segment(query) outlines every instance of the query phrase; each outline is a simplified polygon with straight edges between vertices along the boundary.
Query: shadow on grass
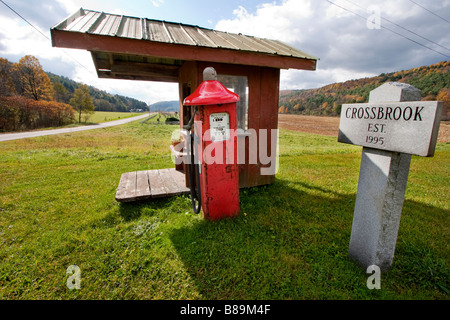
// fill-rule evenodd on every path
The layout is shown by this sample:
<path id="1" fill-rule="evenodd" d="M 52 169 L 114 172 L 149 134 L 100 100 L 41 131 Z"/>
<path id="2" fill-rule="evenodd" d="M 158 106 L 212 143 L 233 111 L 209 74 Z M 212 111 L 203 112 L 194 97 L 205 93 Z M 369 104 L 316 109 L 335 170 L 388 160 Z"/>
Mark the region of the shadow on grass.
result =
<path id="1" fill-rule="evenodd" d="M 151 216 L 155 215 L 159 212 L 163 212 L 171 208 L 173 202 L 175 198 L 172 197 L 168 198 L 152 198 L 151 200 L 147 200 L 137 201 L 129 203 L 119 203 L 119 211 L 120 215 L 124 220 L 126 222 L 139 219 L 143 216 Z"/>
<path id="2" fill-rule="evenodd" d="M 355 195 L 344 195 L 302 182 L 293 183 L 277 179 L 274 185 L 241 190 L 241 215 L 236 218 L 213 222 L 204 220 L 192 226 L 173 230 L 171 240 L 202 297 L 207 299 L 392 299 L 413 297 L 426 298 L 448 298 L 446 292 L 450 286 L 448 281 L 450 273 L 445 255 L 445 244 L 436 250 L 426 239 L 418 238 L 410 234 L 397 244 L 397 251 L 393 267 L 382 281 L 382 290 L 369 290 L 366 285 L 367 275 L 348 258 L 348 245 L 350 237 Z M 432 214 L 445 219 L 449 212 L 410 201 L 405 201 L 404 214 Z M 404 227 L 399 234 L 410 232 Z"/>

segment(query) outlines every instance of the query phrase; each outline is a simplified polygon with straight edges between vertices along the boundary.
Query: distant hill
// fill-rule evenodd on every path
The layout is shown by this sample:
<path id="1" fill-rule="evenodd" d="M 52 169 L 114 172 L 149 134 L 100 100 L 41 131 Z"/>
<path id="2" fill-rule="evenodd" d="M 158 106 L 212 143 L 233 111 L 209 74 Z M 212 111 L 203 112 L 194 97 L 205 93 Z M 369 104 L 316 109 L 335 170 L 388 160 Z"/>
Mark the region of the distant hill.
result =
<path id="1" fill-rule="evenodd" d="M 444 101 L 448 107 L 450 100 L 450 61 L 444 61 L 436 64 L 386 74 L 384 73 L 374 77 L 347 81 L 340 83 L 334 83 L 317 89 L 301 90 L 281 90 L 279 101 L 279 113 L 287 113 L 311 115 L 339 116 L 342 104 L 349 103 L 367 103 L 370 91 L 386 82 L 401 82 L 410 84 L 416 87 L 422 91 L 422 100 L 435 100 Z"/>
<path id="2" fill-rule="evenodd" d="M 95 107 L 95 111 L 103 111 L 126 112 L 142 110 L 143 111 L 148 111 L 148 107 L 146 103 L 133 98 L 120 95 L 114 95 L 98 89 L 92 86 L 89 86 L 92 99 Z M 68 103 L 73 93 L 78 87 L 81 84 L 64 76 L 60 76 L 49 72 L 46 72 L 50 79 L 54 85 L 59 82 L 63 87 L 59 86 L 58 92 L 59 98 L 62 102 Z"/>
<path id="3" fill-rule="evenodd" d="M 177 100 L 173 101 L 161 101 L 150 105 L 150 110 L 153 111 L 172 112 L 178 112 L 179 110 L 179 101 Z"/>
<path id="4" fill-rule="evenodd" d="M 144 102 L 132 98 L 119 95 L 114 95 L 98 89 L 90 85 L 90 94 L 93 100 L 95 107 L 95 111 L 114 111 L 118 112 L 139 111 L 148 111 L 150 106 L 150 111 L 174 112 L 179 110 L 179 103 L 177 100 L 173 101 L 162 101 L 154 103 L 149 106 Z M 60 93 L 62 96 L 61 100 L 65 100 L 66 104 L 75 90 L 81 84 L 66 77 L 47 72 L 48 75 L 53 84 L 60 83 L 68 91 L 65 93 Z M 60 90 L 64 91 L 64 89 Z"/>

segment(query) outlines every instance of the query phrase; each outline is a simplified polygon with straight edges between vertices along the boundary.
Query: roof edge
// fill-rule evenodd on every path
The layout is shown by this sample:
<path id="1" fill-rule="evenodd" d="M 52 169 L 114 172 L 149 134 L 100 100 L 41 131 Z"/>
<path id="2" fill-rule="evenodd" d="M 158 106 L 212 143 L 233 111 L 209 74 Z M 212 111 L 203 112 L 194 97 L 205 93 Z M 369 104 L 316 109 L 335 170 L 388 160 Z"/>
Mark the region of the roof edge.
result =
<path id="1" fill-rule="evenodd" d="M 62 46 L 62 47 L 82 49 L 93 51 L 97 51 L 104 44 L 98 44 L 98 48 L 89 43 L 88 38 L 94 40 L 98 43 L 99 37 L 111 36 L 116 39 L 142 40 L 152 44 L 151 47 L 158 45 L 164 47 L 168 44 L 172 44 L 183 47 L 187 47 L 194 51 L 214 49 L 221 51 L 239 52 L 243 54 L 247 53 L 259 55 L 259 54 L 274 58 L 276 57 L 292 61 L 297 60 L 304 60 L 308 66 L 306 69 L 299 67 L 302 63 L 295 63 L 291 66 L 287 63 L 281 63 L 280 68 L 283 69 L 295 68 L 293 69 L 315 70 L 315 63 L 320 59 L 290 45 L 284 43 L 279 40 L 275 40 L 237 33 L 233 33 L 200 27 L 188 24 L 146 18 L 142 18 L 125 15 L 110 14 L 94 10 L 81 8 L 61 22 L 51 28 L 52 44 L 55 47 Z M 143 21 L 152 21 L 158 23 L 176 25 L 180 26 L 181 30 L 191 39 L 194 44 L 186 43 L 185 39 L 182 38 L 178 41 L 171 38 L 169 32 L 169 42 L 165 39 L 153 38 L 149 39 L 142 37 L 137 39 L 134 34 L 126 34 L 118 33 L 117 29 L 112 32 L 91 32 L 92 26 L 88 28 L 86 33 L 84 25 L 88 23 L 95 25 L 96 21 L 93 22 L 92 15 L 99 15 L 97 14 L 110 16 L 117 20 L 120 16 L 120 25 L 124 19 L 136 19 L 141 21 L 141 31 L 143 35 L 146 30 Z M 204 45 L 191 37 L 189 33 L 183 27 L 195 28 L 206 40 L 208 40 L 217 47 Z M 208 34 L 205 37 L 204 32 L 213 32 L 226 43 L 225 47 L 220 41 L 218 42 Z M 78 19 L 83 22 L 83 28 L 79 28 L 71 26 Z M 237 60 L 230 63 L 241 64 Z M 83 19 L 89 19 L 89 21 L 83 21 Z M 256 43 L 256 47 L 251 44 Z M 310 66 L 312 62 L 314 66 Z M 241 40 L 242 45 L 239 44 Z"/>
<path id="2" fill-rule="evenodd" d="M 86 14 L 85 10 L 82 8 L 80 8 L 74 13 L 70 15 L 65 19 L 59 23 L 50 28 L 53 29 L 61 29 L 62 27 L 64 28 L 78 18 Z M 92 10 L 87 10 L 90 11 Z"/>

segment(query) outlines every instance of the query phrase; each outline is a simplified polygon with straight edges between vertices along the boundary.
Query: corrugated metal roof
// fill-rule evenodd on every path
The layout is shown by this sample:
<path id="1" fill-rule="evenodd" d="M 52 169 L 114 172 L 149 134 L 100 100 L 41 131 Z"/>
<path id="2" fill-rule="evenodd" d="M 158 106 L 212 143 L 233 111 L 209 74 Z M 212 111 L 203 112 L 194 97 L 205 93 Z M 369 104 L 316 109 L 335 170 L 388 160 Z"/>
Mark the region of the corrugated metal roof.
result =
<path id="1" fill-rule="evenodd" d="M 108 36 L 114 36 L 135 39 L 141 39 L 151 41 L 195 46 L 227 49 L 298 58 L 304 59 L 319 60 L 317 58 L 278 41 L 239 34 L 235 34 L 213 30 L 185 24 L 133 17 L 111 14 L 84 9 L 80 9 L 78 12 L 51 29 L 66 31 Z"/>

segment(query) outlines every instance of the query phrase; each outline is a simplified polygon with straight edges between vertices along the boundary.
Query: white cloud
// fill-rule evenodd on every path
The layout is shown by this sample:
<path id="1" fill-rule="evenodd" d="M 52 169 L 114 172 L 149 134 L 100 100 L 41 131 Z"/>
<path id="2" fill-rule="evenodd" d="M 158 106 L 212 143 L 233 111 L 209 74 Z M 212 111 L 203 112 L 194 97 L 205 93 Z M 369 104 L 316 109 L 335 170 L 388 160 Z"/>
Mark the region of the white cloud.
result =
<path id="1" fill-rule="evenodd" d="M 448 58 L 426 49 L 384 29 L 372 30 L 368 28 L 365 20 L 326 1 L 298 0 L 287 0 L 272 2 L 261 0 L 261 4 L 253 10 L 243 2 L 235 7 L 231 16 L 218 22 L 214 28 L 220 30 L 280 40 L 320 58 L 315 72 L 290 70 L 282 71 L 280 88 L 306 88 L 317 87 L 337 81 L 341 81 L 435 63 Z M 14 62 L 18 61 L 23 55 L 31 54 L 37 57 L 46 70 L 95 86 L 102 90 L 130 96 L 148 102 L 177 99 L 178 91 L 176 84 L 102 79 L 98 79 L 89 53 L 84 50 L 76 50 L 53 48 L 49 40 L 45 38 L 4 6 L 0 11 L 0 56 Z M 371 15 L 366 9 L 371 5 L 379 6 L 382 18 L 391 20 L 440 44 L 449 47 L 448 24 L 425 10 L 407 0 L 390 1 L 386 0 L 329 0 L 365 17 Z M 112 13 L 125 11 L 130 8 L 125 5 L 121 6 L 116 2 L 100 2 L 96 0 L 39 0 L 39 6 L 31 6 L 28 0 L 9 0 L 9 4 L 50 38 L 50 28 L 83 6 L 95 10 L 108 10 Z M 424 6 L 444 17 L 450 15 L 450 0 L 427 2 Z M 383 25 L 414 39 L 448 55 L 450 52 L 409 34 L 386 21 L 382 20 Z M 163 0 L 150 0 L 147 4 L 165 5 L 169 4 Z M 187 19 L 188 12 L 182 12 L 180 22 Z M 85 66 L 89 71 L 79 65 L 78 62 Z"/>
<path id="2" fill-rule="evenodd" d="M 68 14 L 72 14 L 82 7 L 73 1 L 67 0 L 57 0 L 55 1 L 61 5 L 61 6 L 65 8 L 65 9 Z"/>
<path id="3" fill-rule="evenodd" d="M 40 1 L 40 7 L 29 6 L 29 1 L 17 0 L 11 2 L 11 7 L 17 11 L 43 33 L 45 37 L 11 11 L 5 7 L 6 11 L 0 11 L 1 22 L 0 27 L 0 57 L 6 58 L 12 62 L 18 62 L 20 58 L 26 55 L 32 55 L 38 58 L 44 70 L 71 78 L 76 81 L 88 84 L 113 94 L 118 94 L 132 97 L 148 103 L 152 103 L 162 100 L 178 100 L 178 89 L 177 84 L 172 84 L 152 82 L 100 79 L 97 76 L 90 52 L 83 50 L 68 49 L 52 47 L 50 39 L 50 28 L 61 21 L 80 8 L 80 0 L 60 0 L 52 1 L 46 0 Z M 53 14 L 45 16 L 41 12 L 49 12 Z M 163 4 L 163 0 L 158 0 L 159 4 Z M 115 13 L 122 12 L 118 8 Z"/>
<path id="4" fill-rule="evenodd" d="M 28 25 L 23 23 L 18 19 L 6 17 L 2 17 L 2 22 L 0 25 L 0 41 L 3 49 L 0 52 L 0 54 L 19 55 L 33 54 L 47 59 L 51 59 L 56 57 L 55 52 L 51 50 L 51 42 Z"/>
<path id="5" fill-rule="evenodd" d="M 332 2 L 336 5 L 329 5 L 325 11 L 326 13 L 325 15 L 327 19 L 352 17 L 352 13 L 351 12 L 344 9 L 350 5 L 345 1 L 347 0 L 336 0 Z"/>
<path id="6" fill-rule="evenodd" d="M 164 0 L 153 0 L 151 1 L 152 3 L 155 7 L 160 7 L 160 4 L 161 6 L 164 2 Z"/>
<path id="7" fill-rule="evenodd" d="M 255 14 L 248 13 L 246 7 L 240 6 L 233 11 L 234 19 L 227 19 L 219 21 L 216 26 L 217 30 L 225 31 L 235 33 L 241 33 L 264 38 L 274 38 L 288 42 L 297 40 L 302 37 L 300 25 L 298 23 L 299 20 L 309 18 L 313 13 L 311 7 L 311 2 L 308 0 L 288 0 L 279 5 L 272 3 L 264 3 L 258 7 Z"/>
<path id="8" fill-rule="evenodd" d="M 235 9 L 232 18 L 220 20 L 215 27 L 220 30 L 280 40 L 297 48 L 320 58 L 316 72 L 311 72 L 290 70 L 281 72 L 280 88 L 307 88 L 316 87 L 339 81 L 364 77 L 435 63 L 448 59 L 405 38 L 410 38 L 433 48 L 437 47 L 387 21 L 391 21 L 438 43 L 443 44 L 448 43 L 448 24 L 416 5 L 406 0 L 391 1 L 387 0 L 360 0 L 300 1 L 286 0 L 279 2 L 267 3 L 259 6 L 255 12 L 250 14 L 244 4 Z M 450 14 L 450 0 L 429 2 L 425 6 L 444 16 Z M 379 12 L 383 28 L 376 29 L 367 24 L 367 18 Z M 449 57 L 450 51 L 442 52 Z M 401 33 L 403 37 L 395 33 Z"/>

